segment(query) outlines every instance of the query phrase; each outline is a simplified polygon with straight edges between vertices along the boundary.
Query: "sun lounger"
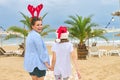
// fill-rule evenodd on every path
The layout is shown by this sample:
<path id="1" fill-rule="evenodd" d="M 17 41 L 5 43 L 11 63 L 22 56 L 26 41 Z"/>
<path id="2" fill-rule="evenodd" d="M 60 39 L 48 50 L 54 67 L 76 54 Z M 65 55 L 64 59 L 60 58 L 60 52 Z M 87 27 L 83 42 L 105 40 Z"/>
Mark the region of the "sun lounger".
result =
<path id="1" fill-rule="evenodd" d="M 108 53 L 109 55 L 118 54 L 119 57 L 120 55 L 120 50 L 110 50 Z"/>
<path id="2" fill-rule="evenodd" d="M 2 51 L 0 49 L 0 55 L 4 55 Z"/>
<path id="3" fill-rule="evenodd" d="M 102 53 L 100 53 L 103 57 L 103 55 L 108 56 L 110 55 L 108 54 L 107 50 L 103 49 L 99 49 L 99 51 Z"/>
<path id="4" fill-rule="evenodd" d="M 14 50 L 9 51 L 5 51 L 1 46 L 0 49 L 0 55 L 22 55 L 23 51 L 24 50 L 18 50 L 12 51 Z"/>
<path id="5" fill-rule="evenodd" d="M 0 55 L 4 55 L 5 52 L 6 54 L 6 52 L 1 46 L 0 49 Z"/>
<path id="6" fill-rule="evenodd" d="M 97 55 L 99 58 L 103 55 L 101 51 L 95 46 L 94 47 L 90 47 L 89 50 L 89 57 L 93 55 Z"/>

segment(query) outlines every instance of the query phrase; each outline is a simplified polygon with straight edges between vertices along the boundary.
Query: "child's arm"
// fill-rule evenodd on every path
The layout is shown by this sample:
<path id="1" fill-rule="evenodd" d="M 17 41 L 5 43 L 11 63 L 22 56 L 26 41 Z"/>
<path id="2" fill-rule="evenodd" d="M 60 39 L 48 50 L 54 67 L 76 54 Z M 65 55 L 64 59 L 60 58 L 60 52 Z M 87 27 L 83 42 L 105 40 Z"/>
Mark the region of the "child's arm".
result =
<path id="1" fill-rule="evenodd" d="M 51 67 L 52 69 L 50 70 L 54 70 L 54 68 L 56 60 L 56 56 L 55 52 L 53 52 L 52 57 Z"/>
<path id="2" fill-rule="evenodd" d="M 81 80 L 81 76 L 76 63 L 76 57 L 74 53 L 74 51 L 72 51 L 71 54 L 72 59 L 73 63 L 74 66 L 79 80 L 80 78 Z"/>

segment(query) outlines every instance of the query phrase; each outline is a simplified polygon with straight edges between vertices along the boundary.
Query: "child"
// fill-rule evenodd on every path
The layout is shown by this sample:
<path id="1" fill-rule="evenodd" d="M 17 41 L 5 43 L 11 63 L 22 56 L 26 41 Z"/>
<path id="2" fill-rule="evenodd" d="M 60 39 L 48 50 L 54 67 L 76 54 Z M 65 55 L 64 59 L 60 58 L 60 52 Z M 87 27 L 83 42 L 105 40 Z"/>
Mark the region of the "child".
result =
<path id="1" fill-rule="evenodd" d="M 65 80 L 68 80 L 70 75 L 71 75 L 71 61 L 70 57 L 73 53 L 73 47 L 72 43 L 69 42 L 68 38 L 69 32 L 68 32 L 66 27 L 62 26 L 60 26 L 56 33 L 58 39 L 56 39 L 56 43 L 52 46 L 52 51 L 53 53 L 52 60 L 51 64 L 52 62 L 52 69 L 54 70 L 55 80 L 63 80 L 61 79 Z M 80 74 L 77 70 L 77 73 L 80 80 Z"/>

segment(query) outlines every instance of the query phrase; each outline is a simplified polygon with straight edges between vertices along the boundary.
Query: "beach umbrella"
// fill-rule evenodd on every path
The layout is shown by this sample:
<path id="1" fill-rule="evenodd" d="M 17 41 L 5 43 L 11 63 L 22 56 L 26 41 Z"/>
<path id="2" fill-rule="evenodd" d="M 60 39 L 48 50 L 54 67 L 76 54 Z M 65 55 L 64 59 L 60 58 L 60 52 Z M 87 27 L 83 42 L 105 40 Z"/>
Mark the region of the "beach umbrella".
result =
<path id="1" fill-rule="evenodd" d="M 116 11 L 111 14 L 114 16 L 120 16 L 120 10 Z M 116 34 L 114 35 L 116 36 L 120 36 L 120 33 Z M 119 30 L 119 32 L 120 32 L 120 31 Z"/>
<path id="2" fill-rule="evenodd" d="M 9 33 L 5 31 L 0 31 L 0 35 L 9 35 Z"/>
<path id="3" fill-rule="evenodd" d="M 0 43 L 2 48 L 2 43 L 5 36 L 11 35 L 15 35 L 16 36 L 18 35 L 22 37 L 24 36 L 19 33 L 15 32 L 8 31 L 10 32 L 6 31 L 1 31 L 0 29 Z"/>
<path id="4" fill-rule="evenodd" d="M 119 36 L 120 38 L 120 33 L 116 34 L 115 35 L 115 36 Z"/>
<path id="5" fill-rule="evenodd" d="M 112 13 L 112 16 L 116 16 L 120 17 L 120 0 L 119 1 L 119 10 L 116 11 Z M 120 36 L 120 33 L 116 34 L 113 36 Z M 120 32 L 119 29 L 118 32 Z"/>
<path id="6" fill-rule="evenodd" d="M 120 16 L 120 10 L 116 11 L 111 14 L 114 16 Z M 120 33 L 116 34 L 114 35 L 116 36 L 120 36 Z M 119 30 L 119 32 L 120 32 L 120 31 Z"/>
<path id="7" fill-rule="evenodd" d="M 21 34 L 16 32 L 13 32 L 9 31 L 11 32 L 5 31 L 0 31 L 0 35 L 10 35 L 11 34 L 16 35 L 20 35 L 22 37 L 24 36 L 22 35 Z"/>
<path id="8" fill-rule="evenodd" d="M 6 30 L 1 26 L 0 27 L 0 37 L 1 41 L 0 39 L 1 46 L 2 48 L 2 41 L 3 35 L 6 35 L 8 33 L 4 31 Z"/>
<path id="9" fill-rule="evenodd" d="M 111 14 L 114 16 L 120 16 L 120 10 L 116 11 Z"/>
<path id="10" fill-rule="evenodd" d="M 107 33 L 119 32 L 120 32 L 120 29 L 116 28 L 117 29 L 113 28 L 115 29 L 111 28 L 106 28 L 108 29 L 105 29 Z"/>
<path id="11" fill-rule="evenodd" d="M 111 14 L 114 16 L 120 16 L 120 0 L 119 0 L 118 4 L 119 2 L 119 10 L 116 11 Z"/>

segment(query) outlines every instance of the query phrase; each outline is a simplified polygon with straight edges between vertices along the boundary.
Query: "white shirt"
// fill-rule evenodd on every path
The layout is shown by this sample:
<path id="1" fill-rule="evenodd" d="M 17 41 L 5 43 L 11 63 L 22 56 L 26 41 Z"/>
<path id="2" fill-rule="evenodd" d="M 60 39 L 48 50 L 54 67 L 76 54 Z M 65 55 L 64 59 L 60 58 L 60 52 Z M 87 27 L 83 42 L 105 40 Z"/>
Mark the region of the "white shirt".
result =
<path id="1" fill-rule="evenodd" d="M 71 74 L 71 64 L 70 55 L 72 54 L 69 54 L 73 51 L 73 47 L 72 43 L 68 42 L 63 42 L 65 43 L 55 43 L 52 47 L 52 52 L 53 50 L 56 54 L 56 61 L 54 69 L 54 75 L 62 75 L 63 78 L 69 77 Z"/>

